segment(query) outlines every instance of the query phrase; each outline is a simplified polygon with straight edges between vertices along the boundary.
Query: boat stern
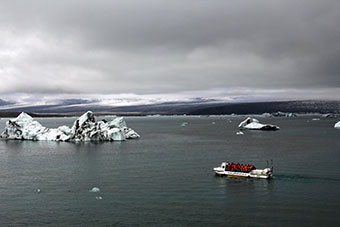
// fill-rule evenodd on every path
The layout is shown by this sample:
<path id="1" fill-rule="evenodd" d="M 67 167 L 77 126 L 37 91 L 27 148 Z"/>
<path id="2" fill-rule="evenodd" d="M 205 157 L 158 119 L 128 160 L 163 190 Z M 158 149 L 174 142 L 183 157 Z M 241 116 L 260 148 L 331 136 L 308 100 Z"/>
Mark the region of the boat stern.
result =
<path id="1" fill-rule="evenodd" d="M 250 177 L 255 178 L 260 178 L 267 179 L 271 177 L 272 177 L 272 169 L 270 168 L 267 168 L 263 169 L 256 169 L 251 171 L 250 173 Z"/>

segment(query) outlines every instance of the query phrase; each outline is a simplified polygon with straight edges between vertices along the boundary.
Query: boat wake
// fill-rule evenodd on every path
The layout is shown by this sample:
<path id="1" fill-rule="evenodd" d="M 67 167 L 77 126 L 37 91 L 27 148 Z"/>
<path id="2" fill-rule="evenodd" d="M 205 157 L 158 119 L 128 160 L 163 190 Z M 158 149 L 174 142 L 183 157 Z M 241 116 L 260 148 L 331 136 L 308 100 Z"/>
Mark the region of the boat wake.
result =
<path id="1" fill-rule="evenodd" d="M 273 177 L 274 180 L 293 181 L 300 182 L 305 182 L 318 180 L 323 181 L 334 181 L 339 182 L 340 180 L 340 178 L 326 177 L 316 176 L 312 176 L 297 174 L 276 174 Z"/>

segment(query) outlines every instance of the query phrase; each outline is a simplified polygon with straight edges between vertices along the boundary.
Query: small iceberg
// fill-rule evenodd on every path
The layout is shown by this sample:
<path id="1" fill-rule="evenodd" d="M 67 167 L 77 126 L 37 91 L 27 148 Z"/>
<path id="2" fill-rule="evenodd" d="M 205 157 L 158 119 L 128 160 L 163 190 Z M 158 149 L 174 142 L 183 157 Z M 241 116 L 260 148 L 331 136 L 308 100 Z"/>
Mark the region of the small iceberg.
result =
<path id="1" fill-rule="evenodd" d="M 271 114 L 266 112 L 267 113 L 263 113 L 262 116 L 265 117 L 272 117 L 272 115 Z"/>
<path id="2" fill-rule="evenodd" d="M 278 126 L 269 124 L 263 124 L 261 123 L 256 119 L 248 117 L 248 118 L 241 122 L 238 127 L 241 129 L 258 130 L 279 130 L 280 128 Z"/>
<path id="3" fill-rule="evenodd" d="M 334 126 L 334 128 L 336 128 L 340 129 L 340 121 L 338 121 Z"/>
<path id="4" fill-rule="evenodd" d="M 241 131 L 237 131 L 236 134 L 237 135 L 243 135 L 245 134 Z"/>
<path id="5" fill-rule="evenodd" d="M 72 127 L 65 126 L 61 126 L 57 128 L 48 128 L 43 126 L 27 114 L 23 112 L 16 118 L 6 122 L 5 130 L 1 133 L 0 138 L 22 140 L 39 140 L 62 141 L 76 141 L 74 142 L 83 141 L 122 141 L 128 139 L 135 139 L 141 137 L 135 131 L 128 127 L 122 117 L 117 117 L 108 123 L 104 120 L 96 122 L 94 112 L 88 111 L 81 116 L 74 122 Z"/>
<path id="6" fill-rule="evenodd" d="M 100 200 L 104 199 L 100 196 L 94 197 L 98 200 Z"/>
<path id="7" fill-rule="evenodd" d="M 328 114 L 322 114 L 321 117 L 324 118 L 334 118 L 335 117 L 334 114 L 330 113 L 326 113 Z"/>
<path id="8" fill-rule="evenodd" d="M 91 192 L 95 193 L 100 192 L 100 189 L 98 187 L 94 187 L 90 190 L 88 191 Z"/>
<path id="9" fill-rule="evenodd" d="M 295 113 L 287 113 L 279 111 L 271 114 L 270 115 L 270 116 L 277 117 L 297 117 L 297 114 Z"/>
<path id="10" fill-rule="evenodd" d="M 188 123 L 189 122 L 184 122 L 180 125 L 183 127 L 185 127 Z"/>

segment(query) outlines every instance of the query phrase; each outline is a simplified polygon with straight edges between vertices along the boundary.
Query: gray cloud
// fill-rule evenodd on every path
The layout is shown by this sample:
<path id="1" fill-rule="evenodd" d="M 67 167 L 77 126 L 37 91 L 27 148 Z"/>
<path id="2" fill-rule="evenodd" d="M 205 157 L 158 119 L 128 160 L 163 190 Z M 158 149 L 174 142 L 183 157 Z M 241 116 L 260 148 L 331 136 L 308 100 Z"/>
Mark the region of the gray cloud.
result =
<path id="1" fill-rule="evenodd" d="M 269 94 L 278 89 L 324 90 L 331 89 L 333 94 L 340 86 L 340 27 L 340 2 L 335 0 L 319 1 L 315 0 L 229 1 L 216 0 L 168 1 L 162 0 L 94 1 L 14 1 L 0 2 L 0 93 L 20 93 L 116 94 L 121 93 L 150 94 L 180 93 L 184 91 L 227 90 L 241 87 L 256 91 L 265 90 Z"/>

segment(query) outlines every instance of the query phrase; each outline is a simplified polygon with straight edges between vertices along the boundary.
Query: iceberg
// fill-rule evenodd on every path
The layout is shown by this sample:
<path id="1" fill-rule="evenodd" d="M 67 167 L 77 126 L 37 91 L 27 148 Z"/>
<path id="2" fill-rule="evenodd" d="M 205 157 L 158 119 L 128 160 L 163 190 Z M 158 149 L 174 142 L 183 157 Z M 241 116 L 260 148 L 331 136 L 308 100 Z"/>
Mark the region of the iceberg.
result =
<path id="1" fill-rule="evenodd" d="M 98 187 L 94 187 L 90 190 L 88 191 L 91 192 L 95 193 L 100 192 L 100 189 Z"/>
<path id="2" fill-rule="evenodd" d="M 241 122 L 238 127 L 241 129 L 258 130 L 276 130 L 281 129 L 278 126 L 269 124 L 262 124 L 256 119 L 248 117 L 248 118 Z"/>
<path id="3" fill-rule="evenodd" d="M 12 120 L 8 120 L 6 123 L 5 130 L 1 133 L 0 137 L 6 139 L 29 140 L 39 140 L 62 141 L 76 141 L 74 142 L 83 141 L 122 141 L 128 139 L 140 138 L 139 134 L 130 128 L 127 127 L 126 123 L 122 117 L 118 117 L 109 122 L 104 120 L 96 122 L 94 112 L 88 111 L 81 116 L 74 122 L 72 127 L 65 126 L 61 126 L 57 128 L 46 128 L 36 121 L 29 115 L 23 112 L 16 118 Z"/>
<path id="4" fill-rule="evenodd" d="M 330 113 L 326 113 L 328 114 L 322 114 L 321 117 L 324 118 L 334 118 L 335 117 L 334 114 Z"/>
<path id="5" fill-rule="evenodd" d="M 263 113 L 262 115 L 265 117 L 297 117 L 297 114 L 295 113 L 287 113 L 279 111 L 278 112 L 270 113 L 272 114 L 268 113 Z"/>
<path id="6" fill-rule="evenodd" d="M 180 125 L 183 127 L 184 127 L 189 123 L 185 122 L 184 122 Z"/>
<path id="7" fill-rule="evenodd" d="M 338 121 L 334 126 L 334 128 L 339 128 L 340 130 L 340 121 Z"/>

